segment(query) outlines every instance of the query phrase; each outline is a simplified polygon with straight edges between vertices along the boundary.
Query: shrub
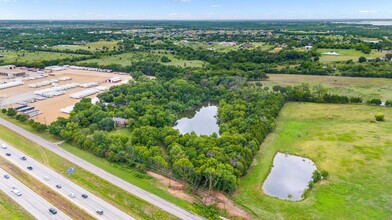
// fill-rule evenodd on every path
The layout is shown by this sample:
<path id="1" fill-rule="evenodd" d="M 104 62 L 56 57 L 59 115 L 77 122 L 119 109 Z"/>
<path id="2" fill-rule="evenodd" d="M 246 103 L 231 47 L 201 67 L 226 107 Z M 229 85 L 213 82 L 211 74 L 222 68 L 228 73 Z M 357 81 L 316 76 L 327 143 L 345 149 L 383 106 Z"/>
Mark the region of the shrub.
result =
<path id="1" fill-rule="evenodd" d="M 384 121 L 385 119 L 384 118 L 384 114 L 380 113 L 377 113 L 375 116 L 376 121 Z"/>
<path id="2" fill-rule="evenodd" d="M 371 105 L 381 105 L 382 103 L 383 102 L 379 99 L 370 99 L 372 100 L 368 100 L 367 103 Z"/>

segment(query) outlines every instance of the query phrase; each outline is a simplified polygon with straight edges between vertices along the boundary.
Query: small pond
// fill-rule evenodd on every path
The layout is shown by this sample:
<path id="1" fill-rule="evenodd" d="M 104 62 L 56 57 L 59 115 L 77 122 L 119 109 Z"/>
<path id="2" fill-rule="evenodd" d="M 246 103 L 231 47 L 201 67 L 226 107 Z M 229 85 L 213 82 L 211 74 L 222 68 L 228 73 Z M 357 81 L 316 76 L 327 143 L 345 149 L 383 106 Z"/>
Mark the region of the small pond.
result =
<path id="1" fill-rule="evenodd" d="M 215 132 L 219 137 L 219 128 L 217 120 L 217 116 L 218 110 L 217 106 L 210 105 L 212 106 L 207 106 L 203 107 L 199 110 L 196 113 L 192 118 L 185 117 L 177 121 L 175 126 L 173 128 L 179 130 L 181 134 L 184 134 L 189 133 L 193 131 L 198 135 L 211 135 Z"/>
<path id="2" fill-rule="evenodd" d="M 309 159 L 297 156 L 289 155 L 290 154 L 277 153 L 274 159 L 270 174 L 268 176 L 263 185 L 263 191 L 270 196 L 275 197 L 286 200 L 295 201 L 303 200 L 302 196 L 307 189 L 309 181 L 311 181 L 313 172 L 317 169 L 314 163 Z"/>

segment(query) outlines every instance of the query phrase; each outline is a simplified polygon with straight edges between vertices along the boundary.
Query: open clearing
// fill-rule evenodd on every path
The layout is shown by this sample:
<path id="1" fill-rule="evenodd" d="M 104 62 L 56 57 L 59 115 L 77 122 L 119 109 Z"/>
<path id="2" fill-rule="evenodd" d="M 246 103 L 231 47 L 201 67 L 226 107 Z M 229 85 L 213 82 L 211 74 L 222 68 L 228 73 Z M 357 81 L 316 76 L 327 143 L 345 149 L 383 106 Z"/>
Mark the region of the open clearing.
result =
<path id="1" fill-rule="evenodd" d="M 4 55 L 4 63 L 32 63 L 47 60 L 56 60 L 60 59 L 71 58 L 84 57 L 85 55 L 74 54 L 64 53 L 46 52 L 38 51 L 33 52 L 27 51 L 0 51 L 0 53 Z"/>
<path id="2" fill-rule="evenodd" d="M 63 81 L 57 83 L 59 86 L 71 83 L 81 83 L 96 82 L 100 83 L 100 86 L 104 86 L 108 88 L 116 84 L 105 82 L 110 78 L 118 76 L 124 81 L 128 81 L 133 78 L 127 74 L 110 73 L 82 70 L 67 69 L 65 70 L 53 72 L 54 76 L 49 76 L 45 78 L 37 80 L 25 81 L 24 85 L 2 90 L 0 92 L 0 97 L 3 105 L 7 106 L 11 105 L 12 107 L 16 106 L 14 103 L 35 97 L 34 91 L 40 90 L 52 87 L 51 85 L 44 86 L 39 88 L 30 88 L 28 84 L 35 84 L 39 82 L 46 81 L 63 77 L 71 77 L 73 80 Z M 60 116 L 64 117 L 68 117 L 68 115 L 60 112 L 60 109 L 69 106 L 74 105 L 81 100 L 69 97 L 70 94 L 81 91 L 88 89 L 86 88 L 76 87 L 78 88 L 68 89 L 65 94 L 60 96 L 55 97 L 29 104 L 30 105 L 43 112 L 44 113 L 33 118 L 34 120 L 43 123 L 49 124 L 54 121 Z M 99 93 L 92 95 L 88 98 L 95 98 Z"/>
<path id="3" fill-rule="evenodd" d="M 349 77 L 333 76 L 300 75 L 287 74 L 269 74 L 269 80 L 261 82 L 265 85 L 271 87 L 275 85 L 283 85 L 281 86 L 292 85 L 290 86 L 297 85 L 303 83 L 308 83 L 311 85 L 321 84 L 328 88 L 330 93 L 349 96 L 356 97 L 360 97 L 366 100 L 375 98 L 379 98 L 384 101 L 388 100 L 392 100 L 392 79 L 378 78 Z"/>
<path id="4" fill-rule="evenodd" d="M 317 49 L 317 52 L 321 53 L 330 52 L 335 52 L 339 54 L 340 55 L 332 55 L 322 54 L 320 58 L 320 62 L 328 63 L 340 61 L 346 61 L 351 59 L 355 62 L 357 62 L 359 58 L 359 57 L 363 56 L 367 58 L 377 58 L 384 57 L 386 53 L 380 52 L 376 50 L 371 50 L 373 51 L 369 54 L 364 54 L 363 52 L 353 49 Z"/>
<path id="5" fill-rule="evenodd" d="M 53 46 L 54 49 L 63 50 L 70 50 L 74 51 L 79 50 L 83 50 L 94 51 L 101 50 L 105 47 L 109 49 L 109 50 L 113 50 L 117 48 L 118 46 L 118 42 L 114 41 L 96 41 L 98 42 L 93 42 L 82 45 L 61 45 Z"/>
<path id="6" fill-rule="evenodd" d="M 246 208 L 259 218 L 264 219 L 392 219 L 392 137 L 389 133 L 392 129 L 392 111 L 387 108 L 363 105 L 344 105 L 304 103 L 287 103 L 278 117 L 276 130 L 268 136 L 255 157 L 254 162 L 247 176 L 242 179 L 239 189 L 233 197 L 236 202 Z M 287 153 L 306 157 L 314 161 L 318 168 L 330 172 L 327 180 L 317 184 L 312 190 L 307 193 L 305 200 L 298 202 L 290 202 L 270 197 L 263 193 L 261 187 L 270 170 L 274 156 L 278 152 Z M 371 123 L 376 112 L 381 112 L 385 114 L 386 122 Z"/>

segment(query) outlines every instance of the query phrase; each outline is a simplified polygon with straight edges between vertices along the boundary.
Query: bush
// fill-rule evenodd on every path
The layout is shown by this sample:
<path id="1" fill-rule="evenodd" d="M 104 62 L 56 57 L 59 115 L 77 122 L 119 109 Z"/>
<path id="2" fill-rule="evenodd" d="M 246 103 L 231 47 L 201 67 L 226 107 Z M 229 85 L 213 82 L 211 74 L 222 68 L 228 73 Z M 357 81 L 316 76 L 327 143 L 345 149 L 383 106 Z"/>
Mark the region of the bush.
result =
<path id="1" fill-rule="evenodd" d="M 359 61 L 358 59 L 359 63 L 364 63 L 368 60 L 364 57 L 363 56 L 359 57 Z"/>
<path id="2" fill-rule="evenodd" d="M 382 103 L 383 102 L 379 99 L 370 99 L 372 100 L 368 100 L 367 103 L 371 105 L 381 105 Z"/>
<path id="3" fill-rule="evenodd" d="M 12 117 L 14 117 L 17 113 L 15 109 L 11 108 L 10 107 L 7 111 L 7 116 Z"/>
<path id="4" fill-rule="evenodd" d="M 384 121 L 385 119 L 384 118 L 384 114 L 380 113 L 377 113 L 375 116 L 376 121 Z"/>
<path id="5" fill-rule="evenodd" d="M 6 114 L 7 113 L 7 109 L 5 108 L 3 108 L 2 111 L 3 114 Z"/>

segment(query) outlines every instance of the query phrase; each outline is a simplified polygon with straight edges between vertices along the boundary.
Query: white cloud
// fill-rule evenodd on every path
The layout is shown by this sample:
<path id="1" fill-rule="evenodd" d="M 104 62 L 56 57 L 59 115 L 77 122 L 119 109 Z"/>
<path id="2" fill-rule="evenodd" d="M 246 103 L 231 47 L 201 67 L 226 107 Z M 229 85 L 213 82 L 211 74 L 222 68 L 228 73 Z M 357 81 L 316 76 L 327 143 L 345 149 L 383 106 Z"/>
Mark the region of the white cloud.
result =
<path id="1" fill-rule="evenodd" d="M 210 5 L 210 7 L 217 8 L 218 7 L 222 7 L 224 5 Z"/>

